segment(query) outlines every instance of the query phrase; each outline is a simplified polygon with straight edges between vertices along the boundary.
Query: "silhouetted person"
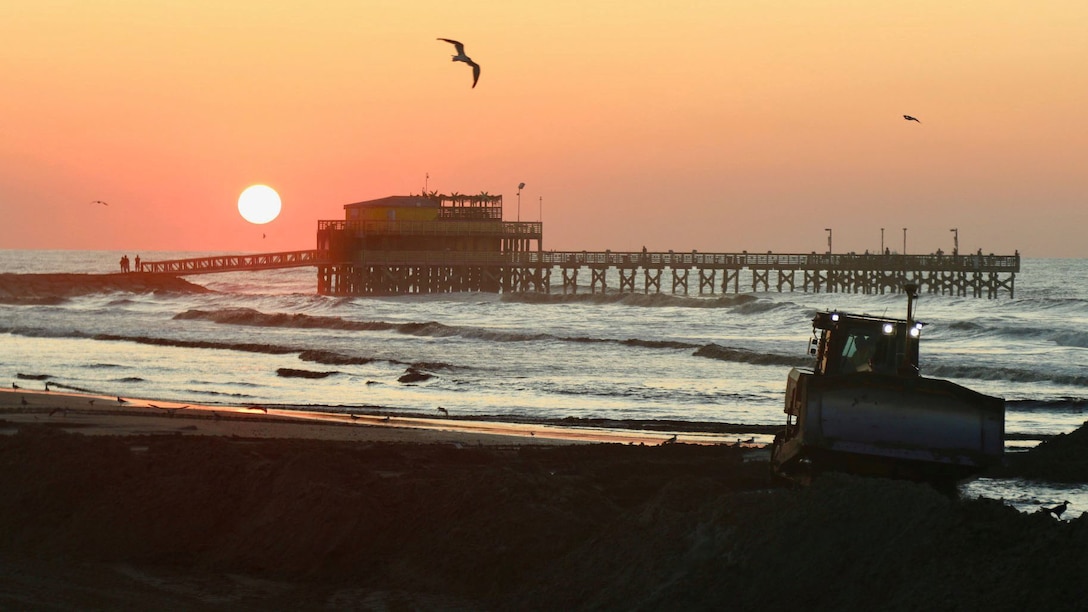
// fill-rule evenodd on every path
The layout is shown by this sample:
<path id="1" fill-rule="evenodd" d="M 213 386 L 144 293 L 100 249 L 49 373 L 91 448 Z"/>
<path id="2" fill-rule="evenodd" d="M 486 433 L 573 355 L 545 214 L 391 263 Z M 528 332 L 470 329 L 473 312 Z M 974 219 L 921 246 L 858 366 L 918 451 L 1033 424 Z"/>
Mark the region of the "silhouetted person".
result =
<path id="1" fill-rule="evenodd" d="M 138 254 L 135 258 L 135 269 L 138 273 L 140 270 L 140 257 Z"/>
<path id="2" fill-rule="evenodd" d="M 127 256 L 123 255 L 122 256 L 119 261 L 121 272 L 126 272 L 126 262 Z"/>

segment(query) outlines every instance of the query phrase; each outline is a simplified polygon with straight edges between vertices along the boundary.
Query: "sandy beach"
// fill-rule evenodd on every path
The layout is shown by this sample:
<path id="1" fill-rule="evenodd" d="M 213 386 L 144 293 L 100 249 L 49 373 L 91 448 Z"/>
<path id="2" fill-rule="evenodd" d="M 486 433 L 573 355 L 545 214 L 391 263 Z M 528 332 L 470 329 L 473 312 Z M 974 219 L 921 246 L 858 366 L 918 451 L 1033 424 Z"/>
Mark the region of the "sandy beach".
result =
<path id="1" fill-rule="evenodd" d="M 759 449 L 726 444 L 660 444 L 661 439 L 598 441 L 540 434 L 530 426 L 470 423 L 465 430 L 442 419 L 386 420 L 380 416 L 300 418 L 274 410 L 181 407 L 174 403 L 85 396 L 23 389 L 0 392 L 0 553 L 0 607 L 11 609 L 368 609 L 481 610 L 785 608 L 831 609 L 1071 609 L 1088 604 L 1082 585 L 1088 554 L 1088 518 L 1020 513 L 994 500 L 951 500 L 925 485 L 828 475 L 809 488 L 793 488 L 773 479 Z M 1080 431 L 1044 443 L 1026 464 L 1039 475 L 1062 466 L 1064 479 L 1084 478 L 1087 445 Z"/>

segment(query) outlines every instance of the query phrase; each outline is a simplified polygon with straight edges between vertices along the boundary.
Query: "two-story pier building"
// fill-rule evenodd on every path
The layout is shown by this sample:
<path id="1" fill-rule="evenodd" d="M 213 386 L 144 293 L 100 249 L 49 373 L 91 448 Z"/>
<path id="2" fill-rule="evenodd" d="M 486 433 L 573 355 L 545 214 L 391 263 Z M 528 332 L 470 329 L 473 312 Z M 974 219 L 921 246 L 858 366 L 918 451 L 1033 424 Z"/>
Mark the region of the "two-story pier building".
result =
<path id="1" fill-rule="evenodd" d="M 327 263 L 318 268 L 318 292 L 324 294 L 363 295 L 479 291 L 490 292 L 541 289 L 541 265 L 528 265 L 527 252 L 542 250 L 542 224 L 538 222 L 503 222 L 502 195 L 477 194 L 394 196 L 344 205 L 345 220 L 318 221 L 317 250 L 324 253 Z"/>

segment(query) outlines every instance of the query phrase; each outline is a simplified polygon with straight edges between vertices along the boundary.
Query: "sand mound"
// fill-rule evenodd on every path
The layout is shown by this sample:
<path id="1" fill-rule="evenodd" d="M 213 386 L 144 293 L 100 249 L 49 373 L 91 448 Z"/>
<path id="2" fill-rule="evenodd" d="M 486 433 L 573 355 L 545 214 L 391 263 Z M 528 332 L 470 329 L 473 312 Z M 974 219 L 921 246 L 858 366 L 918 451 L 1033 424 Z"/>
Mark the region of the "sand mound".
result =
<path id="1" fill-rule="evenodd" d="M 950 500 L 924 485 L 832 475 L 804 489 L 784 488 L 770 478 L 766 463 L 746 462 L 734 447 L 592 445 L 557 447 L 490 447 L 196 437 L 86 437 L 33 426 L 0 441 L 0 607 L 34 607 L 45 602 L 99 607 L 278 609 L 313 607 L 412 609 L 810 609 L 1021 609 L 1086 604 L 1082 581 L 1088 547 L 1088 517 L 1062 522 L 1041 514 L 1023 515 L 996 502 Z"/>
<path id="2" fill-rule="evenodd" d="M 1088 483 L 1088 421 L 1078 429 L 1067 434 L 1061 434 L 1043 442 L 1030 452 L 1009 456 L 1009 467 L 1004 471 L 1004 475 L 1051 481 L 1051 482 Z"/>
<path id="3" fill-rule="evenodd" d="M 116 292 L 148 293 L 159 292 L 206 292 L 210 290 L 175 276 L 145 273 L 113 274 L 77 274 L 73 273 L 27 274 L 0 273 L 0 303 L 54 303 L 70 297 L 99 293 Z"/>

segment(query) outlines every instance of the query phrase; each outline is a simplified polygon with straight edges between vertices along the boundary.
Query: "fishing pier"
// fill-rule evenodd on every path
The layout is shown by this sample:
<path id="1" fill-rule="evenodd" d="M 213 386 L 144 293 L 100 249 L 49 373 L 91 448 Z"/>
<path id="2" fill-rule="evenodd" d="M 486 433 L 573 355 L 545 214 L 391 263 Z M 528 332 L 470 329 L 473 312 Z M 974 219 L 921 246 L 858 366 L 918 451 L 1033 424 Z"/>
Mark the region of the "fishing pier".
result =
<path id="1" fill-rule="evenodd" d="M 429 194 L 418 196 L 397 196 L 345 205 L 345 220 L 318 220 L 317 249 L 277 253 L 212 257 L 141 263 L 139 271 L 180 275 L 307 266 L 317 268 L 317 293 L 328 295 L 391 295 L 469 292 L 537 293 L 667 293 L 687 295 L 707 295 L 748 292 L 897 293 L 909 282 L 925 293 L 981 298 L 1013 297 L 1021 256 L 985 254 L 881 254 L 613 251 L 543 251 L 543 223 L 502 221 L 502 197 L 485 194 L 474 196 Z"/>

